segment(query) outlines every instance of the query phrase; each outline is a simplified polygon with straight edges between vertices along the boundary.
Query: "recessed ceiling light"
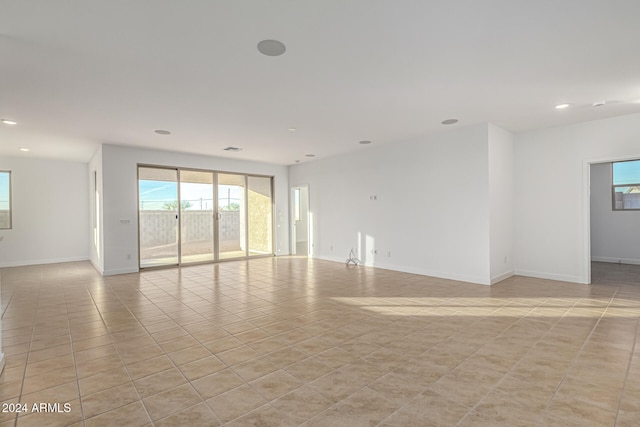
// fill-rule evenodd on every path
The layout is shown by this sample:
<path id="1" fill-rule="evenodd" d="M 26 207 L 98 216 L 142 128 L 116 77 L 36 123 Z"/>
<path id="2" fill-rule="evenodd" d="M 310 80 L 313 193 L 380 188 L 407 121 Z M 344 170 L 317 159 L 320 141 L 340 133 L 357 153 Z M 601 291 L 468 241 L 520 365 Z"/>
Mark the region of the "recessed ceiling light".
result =
<path id="1" fill-rule="evenodd" d="M 28 152 L 31 150 L 28 148 L 22 147 L 20 148 L 19 149 L 19 150 L 24 152 Z"/>
<path id="2" fill-rule="evenodd" d="M 309 157 L 315 157 L 315 154 L 307 154 L 304 156 Z"/>
<path id="3" fill-rule="evenodd" d="M 9 125 L 15 125 L 18 123 L 12 120 L 6 119 L 1 119 L 2 123 Z"/>
<path id="4" fill-rule="evenodd" d="M 449 125 L 454 124 L 458 122 L 458 119 L 447 119 L 443 121 L 440 123 L 444 125 Z"/>
<path id="5" fill-rule="evenodd" d="M 571 105 L 567 103 L 564 104 L 560 104 L 555 106 L 556 109 L 564 109 L 569 107 Z"/>
<path id="6" fill-rule="evenodd" d="M 166 130 L 159 129 L 154 131 L 156 134 L 165 135 L 170 135 L 171 133 L 170 131 Z"/>
<path id="7" fill-rule="evenodd" d="M 279 56 L 285 53 L 286 49 L 285 45 L 281 42 L 276 40 L 264 40 L 259 42 L 257 46 L 258 50 L 263 54 L 267 56 Z"/>
<path id="8" fill-rule="evenodd" d="M 292 132 L 298 131 L 297 130 L 297 128 L 293 127 L 287 129 Z"/>
<path id="9" fill-rule="evenodd" d="M 242 148 L 229 146 L 223 149 L 224 151 L 228 151 L 237 152 L 242 151 Z"/>
<path id="10" fill-rule="evenodd" d="M 363 140 L 361 141 L 360 141 L 357 143 L 365 145 L 370 144 L 373 142 L 369 140 Z"/>

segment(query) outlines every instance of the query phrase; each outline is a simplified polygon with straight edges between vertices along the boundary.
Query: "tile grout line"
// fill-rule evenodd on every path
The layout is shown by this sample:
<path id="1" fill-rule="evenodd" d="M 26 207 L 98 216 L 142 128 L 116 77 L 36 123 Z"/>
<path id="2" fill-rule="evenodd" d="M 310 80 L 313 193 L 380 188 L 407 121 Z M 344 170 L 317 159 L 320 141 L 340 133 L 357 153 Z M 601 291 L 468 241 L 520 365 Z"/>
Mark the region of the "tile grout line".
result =
<path id="1" fill-rule="evenodd" d="M 130 374 L 113 337 L 113 334 L 110 327 L 105 321 L 103 314 L 95 300 L 94 296 L 89 288 L 86 289 L 98 313 L 102 322 L 109 333 L 109 337 L 115 350 L 117 355 L 125 370 L 133 388 L 147 415 L 149 420 L 153 423 L 153 421 L 140 395 Z M 108 412 L 112 410 L 122 408 L 130 403 L 116 407 L 92 416 L 95 417 Z M 97 286 L 108 286 L 103 280 Z M 117 387 L 118 385 L 104 389 L 106 390 Z M 83 414 L 83 421 L 86 426 L 86 420 Z M 104 391 L 103 389 L 98 392 Z M 79 391 L 80 389 L 79 385 L 78 383 Z"/>
<path id="2" fill-rule="evenodd" d="M 76 381 L 76 385 L 78 390 L 78 394 L 80 409 L 82 417 L 82 425 L 84 426 L 86 425 L 84 413 L 84 409 L 82 403 L 82 395 L 80 387 L 80 379 L 78 373 L 78 369 L 76 361 L 76 357 L 74 347 L 74 341 L 71 328 L 71 323 L 69 320 L 69 313 L 68 306 L 66 288 L 65 291 L 65 306 L 67 314 L 67 322 L 69 330 L 70 343 L 71 347 L 71 354 L 73 362 L 75 373 Z M 90 293 L 87 291 L 88 295 Z M 85 288 L 86 291 L 86 285 Z"/>
<path id="3" fill-rule="evenodd" d="M 122 300 L 115 290 L 111 289 L 114 293 L 120 302 L 129 312 L 136 320 L 145 331 L 147 334 L 155 343 L 169 360 L 173 366 L 180 374 L 185 381 L 185 384 L 187 384 L 194 390 L 200 399 L 200 402 L 192 406 L 196 406 L 203 402 L 209 407 L 206 401 L 199 392 L 195 389 L 191 383 L 191 380 L 188 379 L 179 367 L 175 362 L 169 355 L 156 339 L 152 333 L 150 333 L 146 326 L 140 322 L 140 319 L 130 309 Z M 151 299 L 146 295 L 138 290 L 136 292 L 140 294 L 147 300 L 152 304 L 166 316 L 170 319 L 175 322 L 175 320 L 170 316 L 159 306 Z M 191 333 L 182 326 L 178 326 L 179 328 L 202 345 L 201 342 L 191 335 Z M 173 299 L 175 299 L 172 295 L 154 283 L 154 287 L 158 289 Z M 168 389 L 154 394 L 155 395 L 165 392 L 170 391 L 183 386 L 184 384 L 182 384 L 175 387 L 172 387 Z M 142 402 L 146 412 L 153 424 L 154 423 L 159 420 L 154 421 L 145 406 L 142 398 L 140 398 L 141 403 Z M 211 354 L 211 356 L 215 357 L 229 369 L 229 366 L 223 361 L 218 358 L 211 351 L 207 349 Z M 122 362 L 135 388 L 135 382 L 130 376 L 126 363 Z M 145 378 L 161 373 L 157 372 L 138 379 Z M 170 414 L 162 418 L 162 419 L 170 417 L 175 414 Z M 138 395 L 140 397 L 138 392 L 136 387 L 136 392 Z M 139 273 L 141 276 L 143 275 Z M 228 336 L 232 336 L 231 334 Z M 211 409 L 214 413 L 213 409 Z M 228 333 L 227 331 L 224 332 Z"/>
<path id="4" fill-rule="evenodd" d="M 622 405 L 622 402 L 625 396 L 627 382 L 628 380 L 628 375 L 635 356 L 635 348 L 637 344 L 640 319 L 636 319 L 636 321 L 633 345 L 630 354 L 629 360 L 627 364 L 627 368 L 625 373 L 625 377 L 621 391 L 618 400 L 618 404 L 616 410 L 616 416 L 614 421 L 614 425 L 617 425 L 619 414 L 620 416 L 620 409 Z M 613 295 L 612 300 L 615 298 L 619 291 L 618 287 L 618 291 Z"/>
<path id="5" fill-rule="evenodd" d="M 18 401 L 22 403 L 23 392 L 24 390 L 24 385 L 26 378 L 26 372 L 28 367 L 29 361 L 31 354 L 31 348 L 34 340 L 38 306 L 40 305 L 40 296 L 42 288 L 41 280 L 40 278 L 38 286 L 38 292 L 34 308 L 33 314 L 31 338 L 27 352 L 27 356 L 22 377 L 22 381 L 19 394 L 19 399 Z M 16 413 L 15 422 L 14 426 L 17 426 L 20 414 Z M 16 288 L 14 293 L 17 292 L 18 288 Z"/>
<path id="6" fill-rule="evenodd" d="M 542 342 L 543 338 L 547 335 L 560 320 L 560 317 L 552 326 L 548 328 L 546 332 L 530 347 L 528 351 L 521 356 L 500 378 L 476 403 L 465 415 L 459 419 L 456 425 L 458 425 L 464 421 L 471 413 L 475 412 L 475 408 L 493 391 L 495 390 L 504 379 L 511 371 L 515 367 L 533 350 L 538 343 Z M 492 340 L 492 341 L 498 338 L 502 335 L 509 329 L 527 317 L 535 308 L 540 307 L 540 303 L 534 308 L 530 308 L 527 310 L 525 315 L 521 316 L 516 320 L 514 321 Z M 480 351 L 485 346 L 482 346 L 465 360 L 467 360 Z M 507 305 L 505 304 L 500 307 L 501 308 L 507 307 Z M 508 306 L 510 308 L 515 308 L 512 306 Z M 532 321 L 536 321 L 534 318 Z"/>
<path id="7" fill-rule="evenodd" d="M 574 366 L 576 361 L 580 356 L 583 352 L 584 348 L 594 332 L 606 312 L 606 309 L 602 311 L 602 312 L 593 326 L 587 337 L 585 337 L 576 355 L 567 369 L 565 369 L 565 373 L 555 389 L 549 398 L 546 405 L 544 409 L 539 416 L 536 422 L 536 426 L 541 423 L 547 413 L 550 406 L 558 392 L 559 389 L 561 388 L 567 377 L 567 372 Z M 609 297 L 609 301 L 607 304 L 607 308 L 609 307 L 615 293 L 615 292 Z M 577 298 L 571 308 L 574 308 L 578 302 L 582 298 Z M 570 309 L 569 310 L 562 317 L 566 316 Z"/>
<path id="8" fill-rule="evenodd" d="M 361 322 L 365 323 L 374 319 L 384 317 L 381 315 L 390 315 L 390 321 L 385 324 L 376 322 L 375 327 L 384 330 L 388 329 L 390 334 L 407 324 L 402 319 L 396 316 L 402 315 L 403 310 L 399 309 L 397 313 L 392 311 L 374 315 L 371 315 L 366 318 L 361 318 L 355 315 L 359 310 L 355 308 L 346 312 L 343 312 L 348 320 L 346 324 L 330 322 L 328 324 L 332 325 L 331 330 L 322 330 L 322 328 L 315 328 L 312 327 L 307 330 L 303 327 L 317 323 L 319 324 L 324 320 L 319 320 L 315 322 L 303 323 L 298 324 L 297 319 L 313 319 L 314 317 L 325 320 L 336 313 L 340 305 L 326 302 L 331 298 L 332 290 L 336 296 L 345 296 L 348 294 L 343 292 L 338 288 L 329 283 L 329 288 L 323 288 L 325 280 L 331 281 L 342 277 L 333 273 L 333 270 L 329 270 L 316 268 L 315 275 L 313 280 L 315 284 L 310 284 L 302 291 L 293 289 L 293 294 L 289 288 L 295 288 L 294 280 L 287 279 L 285 284 L 281 284 L 274 282 L 270 284 L 270 275 L 268 268 L 260 268 L 256 277 L 256 270 L 252 271 L 251 279 L 247 274 L 243 285 L 242 283 L 235 283 L 246 288 L 247 283 L 257 278 L 260 282 L 259 289 L 270 289 L 274 298 L 264 299 L 271 305 L 262 306 L 258 307 L 261 311 L 263 306 L 265 310 L 265 318 L 269 315 L 275 315 L 274 320 L 278 321 L 287 322 L 298 325 L 296 327 L 281 333 L 284 335 L 292 332 L 296 339 L 295 341 L 287 341 L 286 345 L 275 350 L 270 349 L 268 353 L 263 354 L 262 351 L 258 351 L 258 357 L 267 356 L 282 349 L 290 349 L 300 351 L 306 356 L 303 360 L 315 357 L 325 351 L 336 349 L 347 350 L 341 347 L 343 344 L 352 342 L 358 338 L 368 335 L 369 332 L 360 333 L 359 335 L 353 335 L 358 329 L 353 330 L 349 328 Z M 594 291 L 594 294 L 590 297 L 584 293 L 580 296 L 573 295 L 575 291 L 566 292 L 558 287 L 558 299 L 565 299 L 572 298 L 573 302 L 568 300 L 566 302 L 571 303 L 570 309 L 564 308 L 565 312 L 560 316 L 550 314 L 554 319 L 553 323 L 544 321 L 540 323 L 545 325 L 546 329 L 542 335 L 540 335 L 536 343 L 542 342 L 547 337 L 553 333 L 553 329 L 557 327 L 559 322 L 564 321 L 561 319 L 571 319 L 564 323 L 563 327 L 557 330 L 558 337 L 566 336 L 570 337 L 573 331 L 579 332 L 579 335 L 585 337 L 578 341 L 572 344 L 571 341 L 567 341 L 566 349 L 572 348 L 568 353 L 570 356 L 573 352 L 574 357 L 569 356 L 565 359 L 562 359 L 563 365 L 566 364 L 567 368 L 562 368 L 558 366 L 558 372 L 563 373 L 559 368 L 564 369 L 565 373 L 559 381 L 557 386 L 554 391 L 547 394 L 548 401 L 543 412 L 541 412 L 543 418 L 547 411 L 552 400 L 567 377 L 567 374 L 572 366 L 577 366 L 580 355 L 584 355 L 583 360 L 585 363 L 590 361 L 585 359 L 591 353 L 589 345 L 590 339 L 593 339 L 593 344 L 597 346 L 598 343 L 606 343 L 606 332 L 612 326 L 617 324 L 626 325 L 625 331 L 621 337 L 625 339 L 626 346 L 630 341 L 628 335 L 629 335 L 628 326 L 635 325 L 623 318 L 630 316 L 624 312 L 610 314 L 610 319 L 606 319 L 608 310 L 616 309 L 621 303 L 615 303 L 614 298 L 607 290 L 606 294 L 602 289 L 599 291 Z M 103 326 L 107 327 L 104 319 L 109 318 L 111 322 L 115 322 L 111 326 L 115 327 L 118 332 L 113 332 L 110 327 L 107 330 L 112 343 L 109 343 L 115 347 L 115 342 L 113 339 L 114 334 L 120 338 L 124 342 L 135 340 L 131 336 L 140 334 L 143 330 L 147 337 L 152 338 L 148 344 L 154 343 L 159 346 L 159 341 L 148 331 L 146 326 L 142 325 L 141 320 L 136 315 L 141 316 L 143 311 L 155 316 L 150 305 L 149 308 L 145 305 L 139 310 L 135 310 L 134 302 L 135 296 L 127 292 L 126 286 L 134 287 L 134 282 L 127 282 L 128 279 L 115 282 L 109 284 L 109 294 L 107 300 L 103 304 L 107 310 L 106 317 L 103 317 L 103 311 L 97 310 Z M 173 301 L 181 306 L 173 310 L 170 303 L 162 302 L 161 306 L 170 310 L 166 312 L 153 302 L 156 298 L 151 294 L 144 295 L 145 300 L 152 302 L 154 309 L 156 309 L 170 320 L 175 323 L 176 328 L 185 333 L 185 337 L 190 337 L 195 340 L 193 346 L 196 342 L 202 345 L 204 341 L 195 337 L 190 330 L 186 330 L 181 321 L 182 318 L 186 323 L 184 325 L 198 324 L 193 319 L 197 317 L 190 314 L 196 312 L 199 316 L 206 315 L 205 311 L 202 307 L 206 307 L 206 304 L 200 302 L 197 298 L 193 298 L 192 295 L 201 296 L 204 291 L 200 288 L 200 284 L 196 285 L 191 282 L 185 285 L 190 293 L 185 300 L 175 294 L 171 294 L 169 288 L 172 286 L 181 286 L 178 284 L 172 284 L 164 281 L 169 276 L 168 274 L 163 278 L 163 283 L 155 288 L 165 288 L 161 291 L 165 294 L 168 294 L 164 289 L 168 289 L 169 295 Z M 29 349 L 26 354 L 28 359 L 25 362 L 25 371 L 23 371 L 23 379 L 21 385 L 21 398 L 25 382 L 25 375 L 29 360 L 32 360 L 31 348 L 35 345 L 33 339 L 37 336 L 41 336 L 46 337 L 46 333 L 51 329 L 47 327 L 46 323 L 50 317 L 56 323 L 63 318 L 58 320 L 54 305 L 45 303 L 46 299 L 54 294 L 45 291 L 46 286 L 42 286 L 42 279 L 40 284 L 35 286 L 28 284 L 30 289 L 35 287 L 38 291 L 35 308 L 35 311 L 32 313 L 33 321 L 31 328 L 31 340 L 29 344 Z M 464 330 L 470 325 L 461 319 L 462 314 L 459 311 L 447 317 L 456 322 L 455 330 L 455 334 L 451 334 L 444 340 L 440 340 L 436 343 L 430 344 L 428 348 L 419 354 L 409 358 L 408 360 L 417 360 L 423 355 L 438 348 L 439 345 L 448 340 L 452 343 L 460 342 L 465 338 Z M 381 290 L 383 294 L 390 289 L 387 283 L 376 283 L 372 280 L 368 279 L 367 283 L 360 281 L 357 285 L 358 291 L 357 295 L 353 295 L 353 298 L 358 298 L 358 294 L 364 297 L 374 297 Z M 261 315 L 257 315 L 258 311 L 253 311 L 257 307 L 252 304 L 254 300 L 253 296 L 253 290 L 247 294 L 248 296 L 244 306 L 247 312 L 251 311 L 251 316 L 255 314 L 260 318 L 260 322 L 251 317 L 242 316 L 237 320 L 240 322 L 247 322 L 252 323 L 256 321 L 255 328 L 261 330 L 267 325 L 271 325 L 271 323 L 264 324 L 264 319 Z M 467 346 L 464 346 L 458 350 L 450 346 L 445 347 L 454 350 L 456 355 L 463 355 L 464 359 L 460 359 L 459 363 L 446 372 L 449 372 L 476 355 L 489 341 L 483 343 L 475 340 L 471 343 L 476 348 L 472 353 L 466 354 L 466 350 Z M 391 342 L 387 342 L 387 337 L 380 336 L 378 341 L 374 338 L 375 343 L 385 342 L 374 350 L 369 351 L 364 355 L 359 352 L 357 354 L 351 353 L 357 357 L 357 361 L 368 361 L 367 357 L 373 352 L 384 349 L 396 352 L 402 352 L 402 347 L 394 347 Z M 319 347 L 314 346 L 310 341 L 308 349 L 303 347 L 299 347 L 300 343 L 311 339 L 325 336 L 329 338 L 330 348 L 326 348 L 319 351 Z M 419 324 L 423 325 L 418 329 L 408 328 L 406 335 L 407 337 L 414 333 L 433 327 L 436 331 L 441 327 L 446 326 L 446 322 L 431 322 L 427 323 L 421 319 Z M 508 325 L 502 326 L 499 335 L 491 335 L 491 341 L 495 340 L 497 336 L 503 336 L 509 328 L 528 317 L 534 317 L 529 320 L 538 320 L 531 313 L 534 309 L 530 309 L 528 315 L 516 314 L 518 320 L 512 322 Z M 66 287 L 64 291 L 68 292 L 65 296 L 67 319 L 67 326 L 72 324 L 79 325 L 74 320 L 68 318 L 74 299 L 68 296 L 74 293 L 72 287 Z M 617 402 L 619 408 L 622 403 L 622 397 L 625 392 L 625 387 L 631 379 L 627 378 L 631 364 L 633 361 L 633 347 L 631 357 L 628 361 L 622 388 L 615 388 L 620 391 L 620 397 Z M 369 375 L 365 372 L 366 376 L 362 378 L 364 386 L 357 391 L 353 392 L 343 399 L 332 402 L 329 408 L 333 408 L 355 393 L 365 389 L 378 379 L 368 380 Z M 314 294 L 314 300 L 310 303 L 317 307 L 310 312 L 310 305 L 300 305 L 305 303 L 301 299 L 304 292 L 314 292 L 313 287 L 320 290 Z M 76 363 L 76 357 L 80 362 L 84 361 L 79 352 L 77 356 L 74 350 L 76 346 L 80 346 L 81 341 L 75 342 L 72 340 L 71 345 L 73 361 L 76 373 L 76 380 L 79 381 L 78 374 L 78 366 Z M 267 401 L 270 407 L 275 409 L 274 402 L 290 393 L 293 393 L 300 388 L 313 382 L 313 381 L 300 380 L 301 384 L 294 389 L 282 395 L 277 397 L 271 401 Z M 514 329 L 513 332 L 520 332 L 525 335 L 529 333 L 536 334 L 544 330 L 536 324 L 531 326 L 531 329 Z M 421 291 L 414 293 L 418 288 L 415 286 L 423 284 L 416 281 L 412 281 L 411 286 L 408 285 L 401 288 L 408 293 L 414 295 L 419 295 Z M 223 290 L 230 295 L 225 301 L 233 301 L 233 305 L 237 301 L 242 302 L 239 295 L 229 290 L 230 286 L 225 286 Z M 522 363 L 522 359 L 526 357 L 532 352 L 536 344 L 534 342 L 533 347 L 528 349 L 523 355 L 519 357 L 507 371 L 507 373 L 520 363 Z M 579 319 L 572 318 L 595 318 L 588 323 L 594 323 L 590 330 L 581 326 Z M 281 310 L 291 306 L 295 307 L 295 316 L 291 316 L 281 317 Z M 227 422 L 232 422 L 249 414 L 261 413 L 260 409 L 267 405 L 266 402 L 263 406 L 243 413 L 233 420 Z M 114 349 L 118 355 L 121 364 L 126 368 L 123 357 L 126 353 L 124 346 L 122 351 L 115 348 Z M 608 304 L 603 301 L 604 308 L 603 309 L 597 300 L 601 294 L 605 298 L 607 293 L 609 300 Z M 494 310 L 491 314 L 484 315 L 482 319 L 474 320 L 473 325 L 475 325 L 483 319 L 491 318 L 492 313 L 495 317 L 500 315 Z M 236 368 L 241 364 L 235 364 L 233 368 L 225 362 L 221 361 L 222 365 L 228 368 L 237 376 Z M 491 393 L 491 390 L 495 390 L 504 379 L 504 375 L 494 384 L 493 384 L 487 393 Z M 127 326 L 129 319 L 125 313 L 125 310 L 134 317 L 131 320 L 135 319 L 136 326 L 131 325 Z M 307 333 L 312 334 L 302 339 L 294 332 L 299 329 Z M 242 340 L 242 344 L 254 349 L 252 344 L 261 340 L 259 339 L 255 341 L 246 341 Z M 90 331 L 80 328 L 78 336 L 86 337 Z M 449 298 L 450 301 L 458 297 L 463 298 L 465 293 L 461 291 L 455 293 L 456 295 Z M 41 354 L 37 354 L 37 358 L 33 355 L 34 362 L 42 356 L 50 357 L 48 352 Z M 303 269 L 296 269 L 296 277 L 304 277 Z M 288 373 L 287 368 L 293 364 L 290 363 L 277 369 Z M 212 318 L 206 318 L 201 321 L 216 324 L 216 320 Z M 444 296 L 442 287 L 436 287 L 436 294 Z M 181 412 L 183 408 L 155 422 L 159 422 L 166 419 L 176 413 Z M 169 353 L 160 347 L 159 355 L 167 356 Z M 14 321 L 18 326 L 22 316 L 15 316 Z M 176 362 L 170 358 L 173 367 L 181 371 Z M 461 417 L 458 422 L 462 423 L 465 418 L 473 408 Z M 552 291 L 552 289 L 545 286 L 541 288 L 543 292 Z M 229 337 L 234 337 L 240 333 L 234 334 L 225 330 Z M 335 372 L 349 364 L 345 364 L 329 372 Z M 188 311 L 182 317 L 180 310 L 181 307 Z M 381 377 L 394 371 L 394 369 L 386 370 Z M 619 288 L 614 295 L 620 295 L 623 288 Z M 14 303 L 17 301 L 21 304 L 27 300 L 18 298 Z M 205 278 L 209 273 L 203 271 L 200 275 Z M 256 290 L 256 295 L 265 296 L 261 291 Z M 636 320 L 635 327 L 636 333 L 640 326 Z M 133 380 L 127 369 L 128 378 L 133 384 Z M 21 295 L 19 292 L 14 295 L 20 295 L 25 296 L 28 292 L 24 291 Z M 589 381 L 598 381 L 600 377 L 594 377 Z M 589 396 L 581 394 L 577 396 L 581 399 Z M 306 422 L 313 418 L 318 416 L 318 413 L 308 418 Z M 639 337 L 636 334 L 633 338 L 634 344 Z M 538 302 L 537 308 L 547 304 Z M 242 380 L 245 385 L 249 382 L 238 375 Z M 385 366 L 388 364 L 385 360 L 379 359 Z M 187 409 L 200 405 L 200 402 L 196 404 L 188 407 Z M 229 325 L 228 318 L 226 318 L 222 321 Z M 142 401 L 139 392 L 137 395 L 138 401 Z M 521 288 L 519 287 L 515 289 L 517 295 Z M 581 376 L 575 376 L 571 378 L 583 379 Z M 387 400 L 390 399 L 382 392 L 383 397 Z M 93 305 L 97 309 L 95 300 L 92 299 Z M 475 404 L 474 409 L 479 402 L 486 397 L 483 397 Z M 116 318 L 120 313 L 124 315 L 120 318 Z M 38 317 L 39 309 L 43 314 Z M 149 325 L 156 323 L 154 318 L 150 324 Z M 249 362 L 255 358 L 250 359 L 241 363 Z M 210 353 L 216 358 L 218 357 L 209 350 Z M 14 315 L 15 311 L 11 310 L 10 314 Z M 155 333 L 160 340 L 162 336 Z M 94 371 L 86 371 L 93 375 Z M 280 294 L 286 299 L 281 300 Z M 584 366 L 580 362 L 581 367 L 589 366 L 588 364 Z M 546 396 L 541 394 L 541 400 Z M 322 414 L 326 412 L 328 408 L 322 411 Z M 487 297 L 479 296 L 476 298 L 485 298 Z M 551 297 L 544 300 L 551 301 Z M 528 321 L 522 325 L 529 325 Z M 538 422 L 540 422 L 540 415 L 538 415 Z M 266 345 L 260 348 L 269 348 Z M 383 422 L 387 417 L 378 423 L 383 423 Z M 546 364 L 541 364 L 543 369 Z M 204 401 L 204 398 L 201 397 L 200 401 Z M 92 341 L 86 344 L 94 344 Z M 135 358 L 134 353 L 130 357 Z M 186 383 L 192 383 L 188 379 Z M 318 274 L 323 275 L 320 279 Z M 634 314 L 633 310 L 628 313 Z M 387 282 L 384 277 L 382 281 Z M 578 311 L 572 312 L 569 310 L 576 310 Z M 595 312 L 599 312 L 599 318 L 598 316 Z M 196 328 L 192 330 L 199 332 Z M 511 298 L 518 298 L 516 295 Z M 349 363 L 356 363 L 355 360 Z M 590 375 L 584 378 L 591 378 Z M 587 311 L 583 310 L 590 310 L 591 314 Z M 41 323 L 37 323 L 39 318 Z M 571 325 L 575 323 L 575 328 Z M 185 373 L 181 375 L 185 378 Z M 284 265 L 282 262 L 278 265 Z M 534 301 L 528 301 L 529 304 Z M 401 363 L 407 363 L 406 360 Z M 279 307 L 275 310 L 276 305 Z M 267 286 L 263 284 L 269 283 Z M 96 348 L 100 348 L 101 344 Z M 506 346 L 511 344 L 503 344 Z M 150 376 L 156 375 L 152 373 Z M 531 299 L 535 298 L 532 295 Z M 633 299 L 633 296 L 628 297 Z M 134 315 L 134 310 L 137 314 Z M 492 323 L 487 326 L 492 326 Z M 490 327 L 489 330 L 494 330 Z M 147 411 L 147 416 L 150 417 Z M 182 358 L 176 360 L 183 360 Z M 501 295 L 505 295 L 503 292 Z M 99 333 L 105 333 L 101 331 Z M 515 336 L 514 334 L 509 336 Z M 41 369 L 38 367 L 35 369 Z M 348 372 L 346 370 L 342 372 Z M 146 376 L 142 378 L 148 378 Z M 532 381 L 536 381 L 534 378 Z M 405 406 L 407 403 L 403 403 Z M 257 379 L 264 377 L 262 376 Z M 16 418 L 14 425 L 17 420 Z M 269 308 L 274 308 L 273 310 Z"/>
<path id="9" fill-rule="evenodd" d="M 195 406 L 201 403 L 205 403 L 215 414 L 215 412 L 208 404 L 204 398 L 192 385 L 192 381 L 188 379 L 173 359 L 169 355 L 155 338 L 140 321 L 137 317 L 122 300 L 117 294 L 116 292 L 112 290 L 116 295 L 119 301 L 123 304 L 136 320 L 140 325 L 147 333 L 149 336 L 156 344 L 161 349 L 165 356 L 167 356 L 174 368 L 178 371 L 189 386 L 196 392 L 201 401 L 194 406 Z M 236 375 L 247 385 L 251 387 L 251 385 L 235 372 L 227 363 L 220 359 L 212 352 L 207 348 L 210 354 L 226 366 L 226 369 L 228 369 Z M 168 315 L 165 311 L 154 302 L 145 295 L 143 296 L 163 313 L 173 321 L 176 321 L 172 317 Z M 203 343 L 193 336 L 189 331 L 185 329 L 180 325 L 179 328 L 186 332 L 189 336 L 195 340 L 201 345 L 203 345 Z M 182 384 L 157 393 L 153 395 L 156 395 L 168 391 L 170 391 L 182 386 L 185 384 Z M 141 378 L 144 378 L 158 374 L 158 373 L 151 374 Z M 226 333 L 231 337 L 234 335 L 225 330 Z M 171 416 L 175 414 L 171 414 L 166 417 L 163 417 L 163 419 Z M 167 292 L 160 288 L 158 288 L 169 295 Z M 126 364 L 123 363 L 126 370 Z M 145 410 L 147 409 L 143 402 L 143 406 L 145 406 Z M 149 413 L 149 419 L 152 419 Z M 157 284 L 153 286 L 158 287 Z M 134 380 L 131 381 L 135 384 Z M 209 322 L 211 320 L 205 320 Z M 181 351 L 180 349 L 175 351 Z M 142 401 L 144 399 L 139 399 Z M 233 389 L 238 388 L 234 387 Z M 152 422 L 156 422 L 152 420 Z M 198 359 L 196 360 L 202 360 Z M 128 368 L 127 371 L 128 373 Z M 226 390 L 229 391 L 231 390 Z M 147 396 L 150 397 L 152 396 Z M 161 420 L 156 420 L 159 421 Z"/>
<path id="10" fill-rule="evenodd" d="M 377 425 L 380 425 L 407 406 L 415 399 L 431 388 L 427 386 L 420 392 L 399 407 L 381 420 Z M 420 357 L 438 345 L 447 341 L 451 340 L 457 335 L 464 331 L 457 331 L 457 333 L 432 345 L 431 348 L 410 359 L 407 363 L 416 360 L 421 360 Z M 470 358 L 484 347 L 483 345 L 464 359 L 450 369 L 439 378 L 441 378 L 454 370 L 459 366 Z M 440 315 L 441 320 L 454 316 L 459 310 L 446 315 Z M 514 325 L 518 321 L 514 321 L 505 327 L 501 333 L 497 335 L 494 339 L 501 335 L 505 330 Z M 471 323 L 473 325 L 491 316 L 488 314 Z M 462 421 L 467 415 L 473 411 L 473 408 L 469 408 L 466 413 L 458 422 Z M 443 303 L 448 301 L 451 298 L 447 298 L 442 301 L 439 301 L 438 308 Z M 507 304 L 503 303 L 500 307 L 490 311 L 493 313 Z M 395 369 L 389 372 L 385 375 L 395 372 Z M 441 396 L 447 400 L 452 400 L 445 396 Z M 435 384 L 439 380 L 437 380 L 430 384 Z M 428 328 L 430 326 L 426 326 L 423 330 Z M 462 407 L 463 405 L 454 401 Z M 440 395 L 437 391 L 433 392 Z"/>

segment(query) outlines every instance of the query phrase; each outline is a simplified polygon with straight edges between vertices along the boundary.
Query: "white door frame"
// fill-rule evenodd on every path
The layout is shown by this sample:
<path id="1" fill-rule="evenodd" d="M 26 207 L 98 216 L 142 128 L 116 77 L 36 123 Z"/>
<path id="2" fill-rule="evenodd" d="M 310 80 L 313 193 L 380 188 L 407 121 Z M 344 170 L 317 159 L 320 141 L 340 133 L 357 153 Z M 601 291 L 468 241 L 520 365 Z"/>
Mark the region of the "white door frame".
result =
<path id="1" fill-rule="evenodd" d="M 307 216 L 306 220 L 307 228 L 306 226 L 307 256 L 311 256 L 311 246 L 309 205 L 310 205 L 309 198 L 309 184 L 303 184 L 301 185 L 293 185 L 290 189 L 290 226 L 291 248 L 290 253 L 293 255 L 297 254 L 297 236 L 295 214 L 295 189 L 305 189 L 307 197 L 306 198 Z"/>
<path id="2" fill-rule="evenodd" d="M 586 280 L 585 284 L 591 284 L 591 206 L 590 197 L 591 175 L 591 164 L 608 163 L 622 161 L 637 160 L 640 156 L 628 156 L 626 157 L 612 157 L 597 159 L 583 161 L 583 243 L 582 247 L 583 253 L 583 276 Z"/>

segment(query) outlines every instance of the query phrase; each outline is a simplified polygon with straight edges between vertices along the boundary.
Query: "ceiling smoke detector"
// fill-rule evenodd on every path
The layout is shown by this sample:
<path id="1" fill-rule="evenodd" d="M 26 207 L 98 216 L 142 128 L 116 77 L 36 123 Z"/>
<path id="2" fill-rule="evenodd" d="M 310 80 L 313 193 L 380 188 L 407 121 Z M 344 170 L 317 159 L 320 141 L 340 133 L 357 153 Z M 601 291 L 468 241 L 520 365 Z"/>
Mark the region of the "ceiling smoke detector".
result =
<path id="1" fill-rule="evenodd" d="M 606 102 L 607 101 L 597 101 L 592 104 L 593 107 L 600 107 L 605 106 Z"/>
<path id="2" fill-rule="evenodd" d="M 154 131 L 156 134 L 163 135 L 170 135 L 171 133 L 170 131 L 166 130 L 159 129 Z"/>
<path id="3" fill-rule="evenodd" d="M 223 149 L 224 151 L 237 152 L 242 151 L 242 148 L 229 146 Z"/>
<path id="4" fill-rule="evenodd" d="M 441 122 L 441 124 L 445 125 L 449 125 L 454 124 L 458 122 L 458 119 L 453 119 L 447 119 Z"/>

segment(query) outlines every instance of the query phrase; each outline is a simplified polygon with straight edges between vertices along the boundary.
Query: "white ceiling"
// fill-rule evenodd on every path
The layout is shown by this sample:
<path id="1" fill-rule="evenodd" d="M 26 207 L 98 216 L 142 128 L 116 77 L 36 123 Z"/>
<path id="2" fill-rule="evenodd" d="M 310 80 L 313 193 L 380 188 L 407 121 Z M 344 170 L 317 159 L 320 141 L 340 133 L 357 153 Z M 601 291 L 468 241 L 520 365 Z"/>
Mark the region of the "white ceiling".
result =
<path id="1" fill-rule="evenodd" d="M 640 0 L 454 0 L 449 1 L 369 0 L 0 0 L 0 118 L 14 119 L 19 125 L 0 125 L 0 155 L 50 157 L 87 161 L 100 143 L 130 145 L 284 164 L 313 161 L 304 154 L 315 153 L 316 159 L 379 145 L 415 139 L 432 133 L 488 121 L 514 132 L 640 112 Z M 277 38 L 288 47 L 281 57 L 266 57 L 256 50 L 258 41 Z M 573 106 L 560 112 L 553 106 L 567 101 Z M 441 120 L 459 118 L 457 125 L 443 126 Z M 240 153 L 222 151 L 227 146 L 243 147 Z M 171 130 L 171 136 L 156 135 L 155 129 Z M 604 107 L 591 107 L 595 101 L 608 101 Z M 367 147 L 356 143 L 365 139 L 374 141 Z M 18 151 L 19 147 L 32 148 L 28 154 Z"/>

